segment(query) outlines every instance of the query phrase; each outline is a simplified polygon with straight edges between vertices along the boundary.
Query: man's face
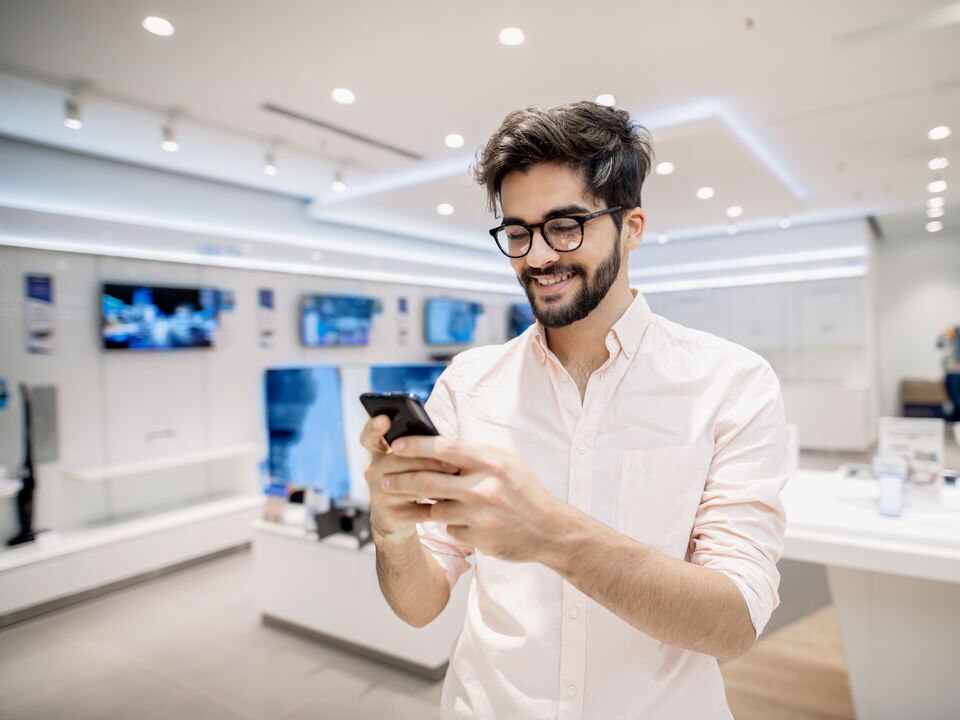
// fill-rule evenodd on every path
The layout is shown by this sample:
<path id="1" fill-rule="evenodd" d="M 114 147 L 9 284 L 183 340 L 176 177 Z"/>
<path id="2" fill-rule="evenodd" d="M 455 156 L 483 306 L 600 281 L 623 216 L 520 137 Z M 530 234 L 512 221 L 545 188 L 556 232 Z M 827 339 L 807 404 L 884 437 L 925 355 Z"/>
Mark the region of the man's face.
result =
<path id="1" fill-rule="evenodd" d="M 560 328 L 582 319 L 591 313 L 605 297 L 620 273 L 622 261 L 622 250 L 619 235 L 612 217 L 607 215 L 584 224 L 583 243 L 572 252 L 556 252 L 547 245 L 539 231 L 535 231 L 530 251 L 525 257 L 512 259 L 511 264 L 527 296 L 535 316 L 545 327 Z M 569 168 L 553 164 L 537 164 L 524 172 L 516 171 L 507 175 L 500 186 L 504 222 L 538 223 L 559 213 L 572 216 L 583 215 L 606 208 L 603 203 L 589 196 L 579 176 Z"/>

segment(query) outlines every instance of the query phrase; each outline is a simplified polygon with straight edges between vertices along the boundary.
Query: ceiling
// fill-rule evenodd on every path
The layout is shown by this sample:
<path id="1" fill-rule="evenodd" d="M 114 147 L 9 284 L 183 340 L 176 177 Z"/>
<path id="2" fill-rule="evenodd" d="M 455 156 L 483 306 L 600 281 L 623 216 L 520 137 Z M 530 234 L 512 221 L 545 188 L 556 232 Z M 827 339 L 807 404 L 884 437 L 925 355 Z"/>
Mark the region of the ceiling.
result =
<path id="1" fill-rule="evenodd" d="M 489 244 L 485 229 L 495 224 L 467 170 L 473 156 L 507 112 L 528 105 L 551 106 L 608 93 L 652 132 L 657 159 L 675 163 L 673 175 L 650 175 L 643 194 L 651 231 L 677 239 L 723 234 L 731 223 L 743 231 L 772 227 L 785 215 L 797 223 L 877 215 L 923 234 L 931 157 L 948 156 L 945 227 L 960 228 L 955 199 L 960 175 L 960 3 L 928 0 L 816 0 L 785 2 L 695 0 L 573 3 L 566 0 L 389 2 L 296 0 L 208 2 L 193 0 L 0 0 L 0 134 L 22 139 L 307 199 L 310 216 L 470 246 Z M 262 109 L 268 102 L 422 157 L 414 159 Z M 63 103 L 71 88 L 78 89 L 85 127 L 77 132 L 63 127 Z M 160 151 L 160 127 L 173 112 L 181 149 L 173 154 Z M 168 18 L 177 30 L 171 38 L 156 37 L 139 25 L 147 14 Z M 517 47 L 500 46 L 497 33 L 508 25 L 523 29 L 527 42 Z M 333 87 L 350 87 L 358 101 L 342 106 L 330 98 Z M 944 123 L 955 130 L 945 141 L 928 141 L 927 130 Z M 261 172 L 270 143 L 274 143 L 278 174 Z M 453 131 L 466 138 L 463 149 L 448 149 L 442 139 Z M 333 194 L 330 183 L 339 169 L 349 189 Z M 743 206 L 743 216 L 731 222 L 724 213 L 729 205 Z M 710 201 L 694 197 L 702 184 L 717 190 Z M 454 214 L 441 217 L 435 207 L 444 202 L 454 205 Z"/>

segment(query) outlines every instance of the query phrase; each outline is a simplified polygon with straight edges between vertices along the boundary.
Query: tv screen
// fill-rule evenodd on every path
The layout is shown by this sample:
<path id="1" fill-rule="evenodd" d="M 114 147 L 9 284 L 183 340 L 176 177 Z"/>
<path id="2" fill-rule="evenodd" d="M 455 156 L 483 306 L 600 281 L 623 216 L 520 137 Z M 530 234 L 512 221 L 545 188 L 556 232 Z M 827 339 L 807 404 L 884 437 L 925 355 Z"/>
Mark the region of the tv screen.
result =
<path id="1" fill-rule="evenodd" d="M 383 393 L 390 392 L 400 392 L 413 393 L 425 404 L 435 384 L 445 368 L 443 363 L 435 364 L 373 365 L 370 369 L 370 385 L 373 392 Z"/>
<path id="2" fill-rule="evenodd" d="M 210 347 L 214 344 L 214 334 L 217 327 L 217 310 L 216 291 L 212 288 L 194 288 L 117 284 L 104 284 L 102 292 L 102 340 L 104 349 L 155 350 L 167 350 L 183 348 Z"/>
<path id="3" fill-rule="evenodd" d="M 483 306 L 475 302 L 442 298 L 427 299 L 425 306 L 425 329 L 426 343 L 430 345 L 465 344 L 473 341 L 476 327 L 476 317 L 483 312 Z"/>
<path id="4" fill-rule="evenodd" d="M 532 309 L 528 303 L 515 303 L 510 306 L 509 315 L 509 337 L 512 338 L 516 337 L 526 330 L 534 322 L 534 318 Z"/>
<path id="5" fill-rule="evenodd" d="M 342 406 L 340 370 L 332 366 L 270 369 L 265 374 L 265 384 L 268 442 L 268 467 L 271 481 L 284 483 L 296 487 L 308 487 L 327 492 L 331 498 L 341 498 L 350 495 L 350 482 Z"/>
<path id="6" fill-rule="evenodd" d="M 319 295 L 307 295 L 301 301 L 301 341 L 304 346 L 311 347 L 337 346 L 342 345 L 360 346 L 368 344 L 373 315 L 379 310 L 379 302 L 374 298 L 361 296 Z"/>

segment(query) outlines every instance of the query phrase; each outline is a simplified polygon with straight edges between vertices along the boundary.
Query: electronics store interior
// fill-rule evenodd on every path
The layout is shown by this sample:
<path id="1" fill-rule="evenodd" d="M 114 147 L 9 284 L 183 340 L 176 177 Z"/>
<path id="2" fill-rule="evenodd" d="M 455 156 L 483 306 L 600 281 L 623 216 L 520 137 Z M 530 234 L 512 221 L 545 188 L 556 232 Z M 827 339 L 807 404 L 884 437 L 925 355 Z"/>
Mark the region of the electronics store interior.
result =
<path id="1" fill-rule="evenodd" d="M 280 2 L 0 0 L 0 716 L 7 718 L 439 719 L 458 718 L 729 718 L 761 720 L 956 719 L 960 700 L 960 213 L 960 3 L 937 0 L 606 2 Z M 586 276 L 615 222 L 586 215 L 597 203 L 576 211 L 583 244 L 561 257 L 553 215 L 494 207 L 478 171 L 487 146 L 516 110 L 535 120 L 575 103 L 590 118 L 625 118 L 650 141 L 641 205 L 620 212 L 632 244 L 611 290 L 583 312 L 630 291 L 628 314 L 675 335 L 655 352 L 677 353 L 694 341 L 772 370 L 782 403 L 782 477 L 767 505 L 784 511 L 770 562 L 772 611 L 734 654 L 669 642 L 694 621 L 708 628 L 713 610 L 620 614 L 593 576 L 529 547 L 520 563 L 498 558 L 491 532 L 427 521 L 458 503 L 408 491 L 408 537 L 393 540 L 370 509 L 389 497 L 386 462 L 416 462 L 360 440 L 374 426 L 359 396 L 386 393 L 431 416 L 448 436 L 451 417 L 514 407 L 490 436 L 544 449 L 555 404 L 546 381 L 562 352 L 549 341 L 584 325 L 542 325 L 536 308 L 574 296 L 563 275 L 550 290 L 522 274 L 545 257 Z M 449 600 L 421 624 L 403 618 L 387 590 L 402 583 L 401 546 L 450 576 Z M 556 604 L 522 611 L 544 620 L 510 630 L 494 597 L 514 571 L 535 598 L 556 592 Z M 560 495 L 541 506 L 594 528 L 596 542 L 627 543 L 631 559 L 658 554 Z M 637 376 L 635 406 L 655 403 L 672 422 L 671 391 L 686 392 L 678 353 L 655 389 Z M 527 349 L 523 380 L 545 390 L 469 401 Z M 396 471 L 395 479 L 438 482 L 469 499 L 483 491 L 473 465 L 454 472 Z M 542 164 L 511 169 L 497 190 L 517 207 L 553 186 L 532 181 Z M 635 580 L 642 592 L 682 571 L 744 589 L 681 551 L 665 575 Z M 474 463 L 479 451 L 464 439 L 422 436 L 403 443 Z M 478 539 L 451 577 L 435 538 Z M 611 338 L 632 336 L 617 307 L 601 362 L 628 362 Z M 708 386 L 720 396 L 762 390 L 718 373 Z M 624 671 L 663 696 L 639 711 Z M 566 156 L 546 168 L 586 187 L 586 171 Z M 526 260 L 495 242 L 511 231 L 530 234 Z M 661 462 L 665 504 L 678 471 Z M 584 611 L 560 605 L 560 589 L 582 598 Z M 600 395 L 590 376 L 583 417 Z M 621 640 L 603 634 L 603 622 L 622 624 Z M 455 400 L 430 402 L 435 385 Z M 677 422 L 707 427 L 691 412 Z"/>

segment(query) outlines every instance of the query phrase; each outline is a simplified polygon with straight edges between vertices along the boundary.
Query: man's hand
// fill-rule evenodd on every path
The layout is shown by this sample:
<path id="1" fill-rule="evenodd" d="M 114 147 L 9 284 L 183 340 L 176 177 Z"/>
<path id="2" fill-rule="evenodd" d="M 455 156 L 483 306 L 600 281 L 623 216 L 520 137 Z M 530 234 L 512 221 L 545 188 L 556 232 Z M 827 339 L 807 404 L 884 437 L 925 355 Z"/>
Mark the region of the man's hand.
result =
<path id="1" fill-rule="evenodd" d="M 398 465 L 381 473 L 382 494 L 393 502 L 412 497 L 436 498 L 437 503 L 419 507 L 429 519 L 446 523 L 448 532 L 453 538 L 486 554 L 505 560 L 520 562 L 542 561 L 555 534 L 551 518 L 564 504 L 548 493 L 534 473 L 517 454 L 489 446 L 464 444 L 441 437 L 406 437 L 393 442 L 392 455 Z M 404 463 L 432 462 L 460 468 L 460 475 L 452 475 L 422 467 L 414 469 Z"/>
<path id="2" fill-rule="evenodd" d="M 437 460 L 412 457 L 401 457 L 391 452 L 383 437 L 390 427 L 390 419 L 382 414 L 367 421 L 360 436 L 360 442 L 371 454 L 371 460 L 364 473 L 369 489 L 372 530 L 377 534 L 390 542 L 402 540 L 414 534 L 416 530 L 416 523 L 431 519 L 430 505 L 417 502 L 428 496 L 411 493 L 385 493 L 382 488 L 382 480 L 385 474 L 406 473 L 418 471 L 440 474 L 456 472 L 457 468 Z"/>

